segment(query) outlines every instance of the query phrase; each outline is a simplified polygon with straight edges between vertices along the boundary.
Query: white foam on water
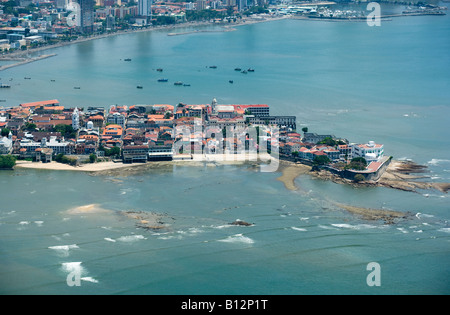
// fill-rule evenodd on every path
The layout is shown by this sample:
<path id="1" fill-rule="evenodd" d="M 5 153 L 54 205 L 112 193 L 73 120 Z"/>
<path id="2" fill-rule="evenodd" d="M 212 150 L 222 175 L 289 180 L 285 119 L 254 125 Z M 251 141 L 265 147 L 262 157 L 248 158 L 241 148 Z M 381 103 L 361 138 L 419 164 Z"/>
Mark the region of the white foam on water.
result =
<path id="1" fill-rule="evenodd" d="M 27 225 L 31 223 L 28 221 L 22 221 L 18 223 L 21 225 Z"/>
<path id="2" fill-rule="evenodd" d="M 73 245 L 63 245 L 53 246 L 47 247 L 57 252 L 58 254 L 63 256 L 66 257 L 69 255 L 69 251 L 73 249 L 78 249 L 79 247 L 75 244 L 71 244 Z"/>
<path id="3" fill-rule="evenodd" d="M 441 228 L 436 231 L 442 232 L 449 233 L 450 233 L 450 227 L 446 227 L 448 228 Z"/>
<path id="4" fill-rule="evenodd" d="M 409 233 L 406 229 L 402 228 L 398 228 L 396 229 L 402 232 L 402 233 L 407 234 Z"/>
<path id="5" fill-rule="evenodd" d="M 377 226 L 366 224 L 359 224 L 355 225 L 347 224 L 330 224 L 333 226 L 340 228 L 344 228 L 357 230 L 366 229 L 372 229 L 377 228 Z"/>
<path id="6" fill-rule="evenodd" d="M 426 214 L 418 212 L 415 216 L 417 216 L 415 217 L 419 219 L 426 218 L 433 218 L 434 216 L 435 215 Z"/>
<path id="7" fill-rule="evenodd" d="M 303 217 L 299 218 L 301 221 L 305 221 L 309 220 L 309 217 Z"/>
<path id="8" fill-rule="evenodd" d="M 130 235 L 128 236 L 123 236 L 118 238 L 117 240 L 123 242 L 133 242 L 144 239 L 146 238 L 142 235 Z"/>
<path id="9" fill-rule="evenodd" d="M 34 221 L 34 223 L 38 226 L 43 226 L 41 225 L 45 222 L 43 221 Z"/>
<path id="10" fill-rule="evenodd" d="M 91 277 L 81 277 L 80 279 L 83 281 L 94 283 L 98 283 L 98 280 L 95 279 Z"/>
<path id="11" fill-rule="evenodd" d="M 302 228 L 295 227 L 291 227 L 291 229 L 298 231 L 308 231 L 306 229 Z"/>
<path id="12" fill-rule="evenodd" d="M 254 240 L 248 237 L 244 236 L 242 235 L 244 234 L 237 234 L 227 237 L 226 239 L 218 240 L 221 242 L 232 243 L 236 243 L 253 244 L 254 242 Z"/>
<path id="13" fill-rule="evenodd" d="M 115 242 L 117 241 L 111 238 L 104 238 L 104 240 L 111 242 Z"/>
<path id="14" fill-rule="evenodd" d="M 429 163 L 427 164 L 434 165 L 438 165 L 444 163 L 450 163 L 450 160 L 446 159 L 434 159 L 434 158 L 426 163 Z"/>

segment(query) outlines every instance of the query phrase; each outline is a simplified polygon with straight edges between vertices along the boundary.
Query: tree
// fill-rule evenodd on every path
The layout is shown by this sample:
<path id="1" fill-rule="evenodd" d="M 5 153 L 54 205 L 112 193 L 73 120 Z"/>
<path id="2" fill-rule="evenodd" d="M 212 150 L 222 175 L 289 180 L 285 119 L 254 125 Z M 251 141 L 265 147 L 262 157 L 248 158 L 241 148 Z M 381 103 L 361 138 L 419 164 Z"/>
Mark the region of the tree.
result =
<path id="1" fill-rule="evenodd" d="M 3 137 L 7 137 L 9 135 L 10 131 L 9 129 L 5 128 L 4 127 L 1 131 L 1 136 Z"/>
<path id="2" fill-rule="evenodd" d="M 313 163 L 316 165 L 325 165 L 331 162 L 327 155 L 316 155 L 313 160 Z"/>
<path id="3" fill-rule="evenodd" d="M 360 182 L 365 180 L 365 179 L 364 175 L 360 174 L 356 174 L 354 177 L 354 181 L 356 182 Z"/>
<path id="4" fill-rule="evenodd" d="M 90 163 L 95 163 L 97 159 L 97 156 L 94 154 L 90 154 L 89 157 Z"/>
<path id="5" fill-rule="evenodd" d="M 1 155 L 0 158 L 0 169 L 13 169 L 16 163 L 16 159 L 14 156 L 10 155 Z"/>
<path id="6" fill-rule="evenodd" d="M 367 166 L 367 162 L 366 162 L 365 158 L 359 157 L 355 157 L 357 158 L 353 158 L 350 163 L 346 166 L 346 169 L 363 170 L 365 170 Z"/>
<path id="7" fill-rule="evenodd" d="M 302 130 L 305 134 L 306 133 L 308 132 L 308 127 L 303 127 Z"/>

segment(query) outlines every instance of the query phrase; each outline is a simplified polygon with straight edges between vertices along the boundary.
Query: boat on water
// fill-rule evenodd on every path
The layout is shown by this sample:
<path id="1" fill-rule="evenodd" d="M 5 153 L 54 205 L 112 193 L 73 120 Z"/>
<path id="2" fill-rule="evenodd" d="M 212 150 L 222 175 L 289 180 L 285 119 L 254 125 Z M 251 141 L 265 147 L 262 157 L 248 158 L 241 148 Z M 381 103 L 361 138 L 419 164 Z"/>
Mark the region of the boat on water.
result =
<path id="1" fill-rule="evenodd" d="M 178 81 L 173 84 L 179 86 L 183 85 L 184 84 L 180 81 Z"/>
<path id="2" fill-rule="evenodd" d="M 28 77 L 24 77 L 24 79 L 28 79 L 28 80 L 32 78 Z"/>
<path id="3" fill-rule="evenodd" d="M 156 68 L 156 71 L 161 72 L 164 70 L 162 68 L 158 68 L 157 70 Z"/>
<path id="4" fill-rule="evenodd" d="M 12 86 L 4 84 L 0 84 L 0 88 L 9 88 Z"/>
<path id="5" fill-rule="evenodd" d="M 158 82 L 168 82 L 168 79 L 162 78 L 163 79 L 158 79 Z"/>
<path id="6" fill-rule="evenodd" d="M 243 69 L 239 68 L 236 68 L 233 70 L 237 71 L 241 71 Z"/>
<path id="7" fill-rule="evenodd" d="M 131 59 L 130 58 L 126 58 L 126 59 L 123 60 L 125 61 L 131 61 Z"/>
<path id="8" fill-rule="evenodd" d="M 244 71 L 240 71 L 242 72 L 240 73 L 247 74 L 247 70 L 242 70 Z"/>
<path id="9" fill-rule="evenodd" d="M 74 87 L 74 89 L 82 89 L 79 87 Z"/>
<path id="10" fill-rule="evenodd" d="M 251 68 L 250 68 L 246 71 L 250 72 L 254 72 L 255 70 Z"/>
<path id="11" fill-rule="evenodd" d="M 183 86 L 184 86 L 188 87 L 192 85 L 188 84 L 183 84 Z"/>
<path id="12" fill-rule="evenodd" d="M 235 82 L 233 80 L 229 80 L 229 84 L 230 82 L 231 84 Z"/>
<path id="13" fill-rule="evenodd" d="M 142 89 L 144 87 L 139 85 L 137 87 L 138 89 Z"/>
<path id="14" fill-rule="evenodd" d="M 218 68 L 217 67 L 217 66 L 212 65 L 214 66 L 209 66 L 209 68 L 214 69 Z"/>

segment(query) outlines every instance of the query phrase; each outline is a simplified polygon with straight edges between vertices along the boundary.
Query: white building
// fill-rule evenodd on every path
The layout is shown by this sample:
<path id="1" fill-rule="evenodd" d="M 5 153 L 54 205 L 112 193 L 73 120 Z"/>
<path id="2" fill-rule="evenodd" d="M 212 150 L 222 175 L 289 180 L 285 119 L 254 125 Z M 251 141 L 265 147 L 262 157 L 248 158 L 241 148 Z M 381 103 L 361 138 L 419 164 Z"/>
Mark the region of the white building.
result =
<path id="1" fill-rule="evenodd" d="M 0 154 L 10 154 L 12 151 L 12 133 L 10 132 L 8 136 L 9 137 L 4 137 L 0 139 Z"/>
<path id="2" fill-rule="evenodd" d="M 107 123 L 111 124 L 115 124 L 119 125 L 123 128 L 125 128 L 126 119 L 124 115 L 118 112 L 113 112 L 115 113 L 110 113 L 107 117 Z"/>
<path id="3" fill-rule="evenodd" d="M 369 163 L 373 161 L 377 161 L 382 157 L 384 156 L 384 146 L 381 144 L 377 144 L 373 141 L 370 141 L 366 144 L 358 144 L 353 146 L 353 157 L 362 157 L 366 159 L 367 163 Z"/>
<path id="4" fill-rule="evenodd" d="M 79 112 L 77 108 L 75 108 L 72 114 L 72 127 L 74 130 L 78 130 L 80 128 L 79 117 Z"/>
<path id="5" fill-rule="evenodd" d="M 138 0 L 138 15 L 142 17 L 151 17 L 152 13 L 151 7 L 152 5 L 152 0 Z"/>

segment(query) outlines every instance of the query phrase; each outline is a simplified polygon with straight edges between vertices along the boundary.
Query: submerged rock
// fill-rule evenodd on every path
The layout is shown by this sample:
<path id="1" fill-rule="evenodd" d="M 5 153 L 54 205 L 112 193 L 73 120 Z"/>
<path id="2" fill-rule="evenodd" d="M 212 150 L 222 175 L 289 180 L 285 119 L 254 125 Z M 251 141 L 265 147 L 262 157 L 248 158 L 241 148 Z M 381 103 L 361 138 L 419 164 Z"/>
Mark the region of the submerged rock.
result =
<path id="1" fill-rule="evenodd" d="M 228 224 L 232 225 L 245 226 L 250 226 L 255 225 L 241 220 L 235 220 L 235 221 Z"/>

